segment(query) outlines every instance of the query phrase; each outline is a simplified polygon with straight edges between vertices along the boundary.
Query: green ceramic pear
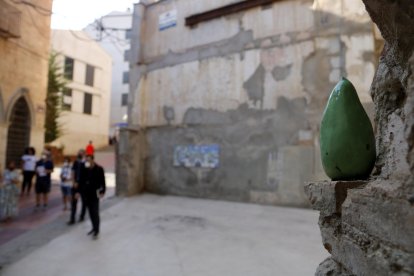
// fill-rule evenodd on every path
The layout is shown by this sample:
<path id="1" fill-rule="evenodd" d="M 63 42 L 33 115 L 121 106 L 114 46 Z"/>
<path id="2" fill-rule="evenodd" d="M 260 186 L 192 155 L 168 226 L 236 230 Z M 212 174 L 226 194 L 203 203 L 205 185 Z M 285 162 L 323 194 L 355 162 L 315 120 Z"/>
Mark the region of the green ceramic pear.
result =
<path id="1" fill-rule="evenodd" d="M 373 129 L 370 121 L 359 99 L 356 91 L 352 83 L 344 77 L 335 87 L 330 96 L 322 118 L 320 133 L 320 143 L 322 163 L 326 174 L 333 180 L 356 180 L 368 178 L 374 166 L 376 157 L 375 140 Z"/>

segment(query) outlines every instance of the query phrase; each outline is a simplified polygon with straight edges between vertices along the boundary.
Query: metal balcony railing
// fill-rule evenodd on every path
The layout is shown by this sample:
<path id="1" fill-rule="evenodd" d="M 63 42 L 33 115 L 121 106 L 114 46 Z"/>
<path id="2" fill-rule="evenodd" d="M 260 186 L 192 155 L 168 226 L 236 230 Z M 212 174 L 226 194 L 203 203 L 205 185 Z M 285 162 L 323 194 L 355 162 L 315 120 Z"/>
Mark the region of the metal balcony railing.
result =
<path id="1" fill-rule="evenodd" d="M 20 38 L 21 13 L 18 9 L 8 3 L 4 0 L 0 0 L 0 37 L 7 38 Z"/>

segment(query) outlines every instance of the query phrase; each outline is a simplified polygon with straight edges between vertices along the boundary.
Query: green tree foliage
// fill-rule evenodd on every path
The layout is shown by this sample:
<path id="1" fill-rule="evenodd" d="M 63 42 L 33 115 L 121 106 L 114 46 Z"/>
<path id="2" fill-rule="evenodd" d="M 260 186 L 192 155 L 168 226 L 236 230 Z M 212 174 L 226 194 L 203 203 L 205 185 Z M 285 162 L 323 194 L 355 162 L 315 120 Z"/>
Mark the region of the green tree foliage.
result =
<path id="1" fill-rule="evenodd" d="M 52 53 L 49 58 L 48 81 L 48 85 L 46 101 L 46 107 L 45 130 L 45 142 L 49 143 L 59 138 L 62 134 L 62 128 L 58 121 L 58 119 L 61 113 L 62 93 L 63 90 L 66 86 L 66 82 L 63 76 L 61 68 L 57 62 L 58 53 Z"/>

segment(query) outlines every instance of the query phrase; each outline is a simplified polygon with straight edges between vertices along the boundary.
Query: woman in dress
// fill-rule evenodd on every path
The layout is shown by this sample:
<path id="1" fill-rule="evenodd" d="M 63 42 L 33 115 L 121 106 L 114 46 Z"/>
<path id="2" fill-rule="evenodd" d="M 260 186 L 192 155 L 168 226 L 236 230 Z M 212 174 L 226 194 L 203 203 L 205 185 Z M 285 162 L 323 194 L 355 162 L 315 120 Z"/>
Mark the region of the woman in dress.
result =
<path id="1" fill-rule="evenodd" d="M 15 162 L 11 161 L 8 165 L 6 170 L 4 172 L 3 178 L 1 182 L 0 201 L 0 220 L 8 220 L 18 215 L 18 204 L 19 190 L 18 186 L 19 180 L 19 175 L 15 168 Z"/>

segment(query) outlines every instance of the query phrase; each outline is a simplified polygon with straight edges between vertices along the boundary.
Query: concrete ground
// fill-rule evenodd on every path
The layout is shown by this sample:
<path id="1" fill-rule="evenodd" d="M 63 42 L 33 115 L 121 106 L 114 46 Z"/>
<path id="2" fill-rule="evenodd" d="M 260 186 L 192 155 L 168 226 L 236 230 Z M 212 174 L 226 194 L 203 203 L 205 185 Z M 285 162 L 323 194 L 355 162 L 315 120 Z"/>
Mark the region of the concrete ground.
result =
<path id="1" fill-rule="evenodd" d="M 12 251 L 13 246 L 2 246 L 29 232 L 37 229 L 44 225 L 49 224 L 57 219 L 61 218 L 67 221 L 70 215 L 69 210 L 63 212 L 63 205 L 61 197 L 60 182 L 60 173 L 61 171 L 60 164 L 57 164 L 52 175 L 52 184 L 51 191 L 49 195 L 49 201 L 48 208 L 43 210 L 37 211 L 34 209 L 35 203 L 34 184 L 30 195 L 25 195 L 19 198 L 19 215 L 11 221 L 5 222 L 0 222 L 0 267 L 9 262 L 14 254 L 1 254 L 5 251 L 5 247 Z M 114 196 L 115 190 L 115 159 L 113 147 L 108 147 L 107 149 L 96 151 L 96 159 L 98 163 L 104 167 L 107 187 L 107 191 L 105 196 L 105 200 Z M 24 247 L 19 244 L 19 248 Z M 15 251 L 20 251 L 20 249 L 16 249 Z"/>
<path id="2" fill-rule="evenodd" d="M 146 194 L 138 197 L 123 199 L 102 212 L 101 236 L 97 241 L 86 235 L 90 228 L 89 222 L 78 224 L 17 261 L 1 269 L 1 275 L 29 275 L 34 276 L 63 275 L 127 275 L 150 276 L 237 276 L 314 275 L 316 268 L 328 255 L 322 247 L 321 238 L 317 224 L 318 214 L 311 210 L 264 206 L 258 205 L 184 198 L 168 196 L 164 197 Z"/>

